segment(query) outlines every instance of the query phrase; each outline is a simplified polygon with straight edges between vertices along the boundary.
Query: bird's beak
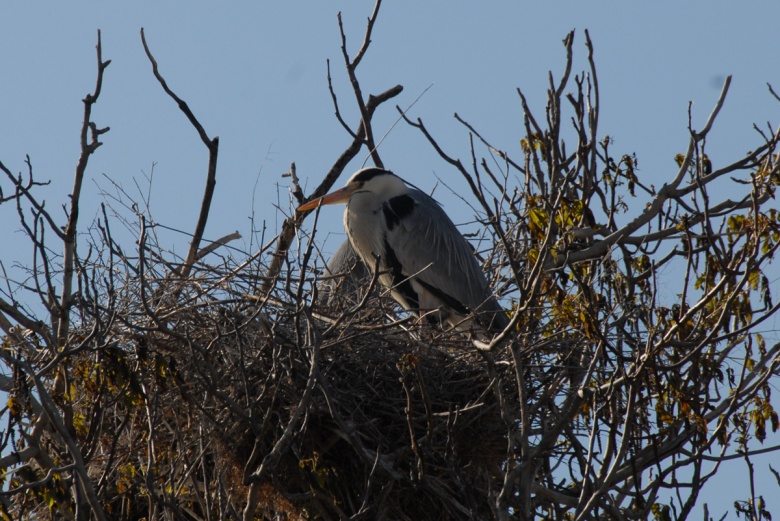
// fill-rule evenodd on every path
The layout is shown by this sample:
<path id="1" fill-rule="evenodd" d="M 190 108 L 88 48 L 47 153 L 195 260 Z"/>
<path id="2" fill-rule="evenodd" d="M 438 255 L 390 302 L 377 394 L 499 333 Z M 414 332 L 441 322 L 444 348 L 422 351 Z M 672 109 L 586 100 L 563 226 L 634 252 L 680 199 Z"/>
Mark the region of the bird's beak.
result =
<path id="1" fill-rule="evenodd" d="M 358 186 L 352 185 L 347 185 L 347 186 L 316 199 L 314 199 L 304 204 L 297 208 L 298 211 L 306 211 L 315 209 L 320 205 L 327 205 L 331 204 L 344 203 L 348 202 L 352 194 Z"/>

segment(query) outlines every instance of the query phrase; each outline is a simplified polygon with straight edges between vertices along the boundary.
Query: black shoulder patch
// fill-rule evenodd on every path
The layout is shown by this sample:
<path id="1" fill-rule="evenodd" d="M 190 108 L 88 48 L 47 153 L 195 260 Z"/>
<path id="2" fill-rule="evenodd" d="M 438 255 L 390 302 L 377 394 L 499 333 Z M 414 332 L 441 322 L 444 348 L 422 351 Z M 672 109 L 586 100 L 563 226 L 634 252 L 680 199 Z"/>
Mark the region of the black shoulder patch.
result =
<path id="1" fill-rule="evenodd" d="M 390 173 L 389 171 L 379 168 L 374 167 L 370 167 L 362 170 L 350 180 L 356 182 L 365 182 L 379 175 L 382 175 Z"/>
<path id="2" fill-rule="evenodd" d="M 412 214 L 416 203 L 413 198 L 405 194 L 390 199 L 382 206 L 388 230 L 392 230 L 404 218 Z"/>

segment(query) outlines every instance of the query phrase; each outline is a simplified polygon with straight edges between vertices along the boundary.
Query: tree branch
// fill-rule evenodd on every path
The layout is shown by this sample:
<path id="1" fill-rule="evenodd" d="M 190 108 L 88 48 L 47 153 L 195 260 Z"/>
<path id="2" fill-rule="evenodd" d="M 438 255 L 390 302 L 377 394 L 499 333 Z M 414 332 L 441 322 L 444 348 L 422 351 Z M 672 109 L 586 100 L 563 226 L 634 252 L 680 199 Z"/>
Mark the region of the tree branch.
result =
<path id="1" fill-rule="evenodd" d="M 159 71 L 158 65 L 147 44 L 143 27 L 140 32 L 143 45 L 146 54 L 152 65 L 153 73 L 165 92 L 175 101 L 197 132 L 209 152 L 209 157 L 206 182 L 198 219 L 189 249 L 180 273 L 181 279 L 186 279 L 189 275 L 195 262 L 198 258 L 198 252 L 209 215 L 211 204 L 216 183 L 216 173 L 219 144 L 219 139 L 216 135 L 212 140 L 208 135 L 185 101 L 178 97 L 169 87 Z"/>

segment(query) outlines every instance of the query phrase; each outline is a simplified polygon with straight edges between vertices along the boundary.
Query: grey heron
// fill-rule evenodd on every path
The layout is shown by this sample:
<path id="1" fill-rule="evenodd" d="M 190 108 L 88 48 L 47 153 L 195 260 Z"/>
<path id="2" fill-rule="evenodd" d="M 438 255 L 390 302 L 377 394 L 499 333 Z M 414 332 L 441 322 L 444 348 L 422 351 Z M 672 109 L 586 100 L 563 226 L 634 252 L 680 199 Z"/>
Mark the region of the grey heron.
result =
<path id="1" fill-rule="evenodd" d="M 325 273 L 328 277 L 319 287 L 329 303 L 333 302 L 338 298 L 343 299 L 350 304 L 357 304 L 360 300 L 360 288 L 366 285 L 371 279 L 371 274 L 357 254 L 347 238 L 331 257 L 326 266 Z"/>
<path id="2" fill-rule="evenodd" d="M 503 330 L 509 322 L 507 316 L 493 295 L 471 247 L 452 221 L 434 199 L 421 191 L 408 185 L 402 179 L 391 172 L 380 168 L 364 168 L 353 174 L 344 187 L 300 206 L 299 211 L 313 210 L 320 205 L 346 203 L 344 226 L 352 246 L 367 267 L 375 267 L 377 260 L 380 273 L 379 282 L 390 290 L 392 297 L 407 310 L 433 311 L 433 317 L 460 330 L 468 329 L 473 319 L 485 330 L 493 333 Z"/>

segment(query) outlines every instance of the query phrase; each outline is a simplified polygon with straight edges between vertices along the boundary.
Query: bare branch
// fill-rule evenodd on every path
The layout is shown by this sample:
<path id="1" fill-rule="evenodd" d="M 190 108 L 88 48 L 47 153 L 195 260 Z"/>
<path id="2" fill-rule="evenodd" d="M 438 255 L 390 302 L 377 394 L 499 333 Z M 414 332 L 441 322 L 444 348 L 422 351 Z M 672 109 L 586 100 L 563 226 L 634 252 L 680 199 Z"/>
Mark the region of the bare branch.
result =
<path id="1" fill-rule="evenodd" d="M 282 230 L 277 240 L 277 245 L 263 283 L 258 294 L 267 296 L 274 284 L 280 272 L 284 260 L 295 233 L 306 214 L 300 215 L 296 213 L 294 217 L 286 219 L 282 226 Z M 346 166 L 359 152 L 364 142 L 364 129 L 362 125 L 352 142 L 336 161 L 320 184 L 311 195 L 308 200 L 320 197 L 329 191 Z M 384 102 L 400 94 L 404 90 L 402 86 L 398 85 L 376 96 L 370 96 L 366 107 L 368 118 L 372 117 L 375 110 Z"/>
<path id="2" fill-rule="evenodd" d="M 206 182 L 198 219 L 186 258 L 180 274 L 181 278 L 186 279 L 189 275 L 198 257 L 198 252 L 208 218 L 216 181 L 216 173 L 219 144 L 219 137 L 210 138 L 185 101 L 178 97 L 169 87 L 159 71 L 158 65 L 147 44 L 143 28 L 140 33 L 145 52 L 152 65 L 153 73 L 165 92 L 175 101 L 197 132 L 209 152 L 209 157 Z"/>

